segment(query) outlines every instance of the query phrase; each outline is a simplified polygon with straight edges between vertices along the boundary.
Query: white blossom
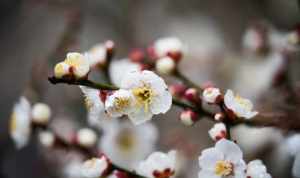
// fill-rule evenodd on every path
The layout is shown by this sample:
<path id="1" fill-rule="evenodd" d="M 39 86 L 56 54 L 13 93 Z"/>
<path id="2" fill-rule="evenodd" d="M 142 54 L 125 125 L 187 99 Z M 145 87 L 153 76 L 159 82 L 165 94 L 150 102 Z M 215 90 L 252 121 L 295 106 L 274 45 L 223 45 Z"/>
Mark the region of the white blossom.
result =
<path id="1" fill-rule="evenodd" d="M 216 123 L 208 132 L 211 138 L 215 141 L 217 141 L 223 138 L 226 138 L 226 128 L 225 124 L 221 123 Z"/>
<path id="2" fill-rule="evenodd" d="M 90 67 L 92 67 L 100 65 L 104 65 L 106 63 L 107 53 L 107 49 L 105 45 L 106 44 L 97 44 L 94 46 L 87 52 L 89 56 L 89 61 Z"/>
<path id="3" fill-rule="evenodd" d="M 87 128 L 84 128 L 80 129 L 77 133 L 77 140 L 78 144 L 79 144 L 84 147 L 91 147 L 95 145 L 97 140 L 97 136 L 95 132 L 91 129 Z"/>
<path id="4" fill-rule="evenodd" d="M 17 148 L 20 149 L 27 145 L 28 142 L 30 138 L 31 130 L 31 117 L 30 119 L 31 113 L 31 107 L 29 102 L 25 97 L 21 97 L 18 103 L 15 104 L 13 108 L 12 114 L 10 120 L 10 134 L 15 143 Z"/>
<path id="5" fill-rule="evenodd" d="M 125 114 L 128 114 L 132 112 L 132 109 L 136 103 L 135 99 L 131 91 L 122 89 L 116 90 L 113 94 L 108 96 L 105 102 L 105 107 L 106 111 L 110 116 L 115 117 L 119 117 Z"/>
<path id="6" fill-rule="evenodd" d="M 106 157 L 104 156 L 99 157 L 101 158 L 93 158 L 86 161 L 82 164 L 81 169 L 81 174 L 83 178 L 98 178 L 102 176 L 108 168 L 109 164 L 109 163 Z"/>
<path id="7" fill-rule="evenodd" d="M 218 97 L 221 95 L 220 89 L 211 87 L 204 89 L 202 96 L 203 100 L 208 103 L 212 104 L 216 102 Z"/>
<path id="8" fill-rule="evenodd" d="M 101 99 L 100 94 L 100 90 L 94 89 L 88 87 L 82 86 L 80 86 L 80 88 L 85 98 L 85 104 L 88 111 L 88 121 L 91 126 L 100 126 L 101 128 L 102 120 L 108 120 L 109 118 L 107 114 L 105 113 L 105 109 L 104 104 Z"/>
<path id="9" fill-rule="evenodd" d="M 90 69 L 88 55 L 83 55 L 79 53 L 75 52 L 72 52 L 68 53 L 65 60 L 64 61 L 57 64 L 54 69 L 54 74 L 56 78 L 61 78 L 67 75 L 74 75 L 76 79 L 77 78 L 79 79 L 85 77 L 89 73 Z"/>
<path id="10" fill-rule="evenodd" d="M 172 102 L 172 97 L 164 80 L 151 71 L 143 70 L 145 71 L 134 71 L 127 74 L 123 79 L 121 86 L 122 89 L 130 90 L 135 98 L 136 102 L 134 109 L 134 111 L 128 114 L 130 120 L 135 124 L 140 124 L 146 121 L 151 119 L 154 114 L 166 113 L 170 109 Z"/>
<path id="11" fill-rule="evenodd" d="M 183 53 L 184 49 L 184 45 L 182 43 L 178 38 L 172 37 L 165 37 L 167 38 L 162 38 L 155 41 L 154 45 L 154 49 L 155 53 L 157 56 L 159 58 L 167 56 L 170 53 Z"/>
<path id="12" fill-rule="evenodd" d="M 199 178 L 244 178 L 245 174 L 246 167 L 245 163 L 243 159 L 243 154 L 240 148 L 233 142 L 225 139 L 222 139 L 216 143 L 215 147 L 206 149 L 202 151 L 201 155 L 199 158 L 200 171 L 198 175 Z"/>
<path id="13" fill-rule="evenodd" d="M 161 58 L 156 61 L 156 69 L 159 73 L 164 74 L 170 74 L 175 71 L 176 66 L 175 61 L 171 58 L 167 56 L 162 58 Z"/>
<path id="14" fill-rule="evenodd" d="M 283 144 L 284 145 L 285 145 L 287 150 L 290 154 L 290 155 L 294 156 L 298 153 L 300 153 L 300 134 L 294 134 L 286 138 Z"/>
<path id="15" fill-rule="evenodd" d="M 233 90 L 227 90 L 227 91 L 224 97 L 224 101 L 227 108 L 231 110 L 236 116 L 241 117 L 248 119 L 252 118 L 253 117 L 259 113 L 257 111 L 253 111 L 253 105 L 251 101 L 242 97 L 238 95 L 233 95 L 235 94 L 231 91 Z"/>
<path id="16" fill-rule="evenodd" d="M 160 177 L 167 178 L 171 177 L 175 174 L 176 162 L 176 151 L 172 150 L 167 153 L 157 152 L 152 153 L 146 160 L 140 162 L 136 170 L 138 174 L 151 178 L 162 178 Z"/>
<path id="17" fill-rule="evenodd" d="M 267 173 L 267 169 L 266 167 L 261 160 L 254 160 L 250 162 L 249 162 L 247 166 L 246 175 L 247 178 L 271 178 L 271 175 Z"/>
<path id="18" fill-rule="evenodd" d="M 50 131 L 43 131 L 39 133 L 39 140 L 42 145 L 46 147 L 49 147 L 53 146 L 54 142 L 55 142 L 55 138 L 54 134 Z"/>
<path id="19" fill-rule="evenodd" d="M 129 72 L 133 71 L 137 71 L 141 69 L 140 65 L 136 63 L 130 61 L 129 59 L 125 58 L 123 59 L 117 60 L 113 60 L 109 66 L 109 74 L 113 84 L 119 87 L 121 86 L 121 84 L 123 77 L 127 75 Z"/>
<path id="20" fill-rule="evenodd" d="M 297 178 L 300 178 L 300 152 L 298 152 L 295 157 L 293 166 L 292 171 L 293 176 Z"/>
<path id="21" fill-rule="evenodd" d="M 146 123 L 141 125 L 135 126 L 127 121 L 119 122 L 112 124 L 107 125 L 100 140 L 99 147 L 113 162 L 122 167 L 130 169 L 134 168 L 137 165 L 138 161 L 143 159 L 154 150 L 155 146 L 158 136 L 158 132 L 155 126 L 150 123 Z"/>
<path id="22" fill-rule="evenodd" d="M 32 120 L 34 123 L 41 124 L 47 124 L 49 122 L 51 115 L 51 111 L 50 107 L 46 104 L 42 103 L 37 103 L 33 105 L 32 110 Z"/>

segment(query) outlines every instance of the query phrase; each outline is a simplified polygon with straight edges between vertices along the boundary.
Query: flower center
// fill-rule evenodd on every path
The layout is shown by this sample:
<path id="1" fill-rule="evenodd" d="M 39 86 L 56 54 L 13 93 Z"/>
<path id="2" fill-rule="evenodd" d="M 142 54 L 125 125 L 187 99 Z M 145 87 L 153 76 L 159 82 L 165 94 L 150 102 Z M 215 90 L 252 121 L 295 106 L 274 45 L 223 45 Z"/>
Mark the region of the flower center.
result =
<path id="1" fill-rule="evenodd" d="M 15 131 L 17 127 L 17 123 L 16 114 L 17 113 L 13 112 L 10 120 L 10 132 L 14 132 Z"/>
<path id="2" fill-rule="evenodd" d="M 130 103 L 129 98 L 125 97 L 116 97 L 114 101 L 114 105 L 117 111 L 120 111 L 129 106 Z"/>
<path id="3" fill-rule="evenodd" d="M 160 171 L 156 170 L 153 172 L 153 176 L 156 178 L 168 178 L 174 175 L 175 172 L 170 169 L 171 168 L 167 168 L 163 171 Z"/>
<path id="4" fill-rule="evenodd" d="M 117 143 L 121 150 L 127 152 L 131 150 L 134 145 L 135 141 L 134 143 L 134 136 L 130 130 L 124 129 L 126 130 L 121 131 L 118 136 L 117 141 Z"/>
<path id="5" fill-rule="evenodd" d="M 83 62 L 81 56 L 77 55 L 79 56 L 76 55 L 74 56 L 72 56 L 66 59 L 65 62 L 67 64 L 74 67 L 79 67 L 81 66 Z"/>
<path id="6" fill-rule="evenodd" d="M 238 95 L 234 97 L 236 98 L 234 99 L 238 102 L 236 103 L 239 103 L 243 108 L 250 109 L 250 106 L 248 102 L 246 101 L 248 100 L 246 100 L 240 96 Z"/>
<path id="7" fill-rule="evenodd" d="M 133 89 L 133 94 L 136 98 L 139 105 L 143 105 L 145 109 L 146 112 L 148 112 L 150 103 L 152 102 L 153 95 L 154 95 L 153 91 L 150 87 L 146 86 L 142 86 L 144 87 L 141 87 Z"/>
<path id="8" fill-rule="evenodd" d="M 233 172 L 233 164 L 227 161 L 217 161 L 215 168 L 215 173 L 219 176 L 227 176 L 232 174 Z"/>
<path id="9" fill-rule="evenodd" d="M 94 103 L 87 97 L 85 97 L 84 100 L 85 105 L 88 110 L 89 110 L 93 107 Z"/>

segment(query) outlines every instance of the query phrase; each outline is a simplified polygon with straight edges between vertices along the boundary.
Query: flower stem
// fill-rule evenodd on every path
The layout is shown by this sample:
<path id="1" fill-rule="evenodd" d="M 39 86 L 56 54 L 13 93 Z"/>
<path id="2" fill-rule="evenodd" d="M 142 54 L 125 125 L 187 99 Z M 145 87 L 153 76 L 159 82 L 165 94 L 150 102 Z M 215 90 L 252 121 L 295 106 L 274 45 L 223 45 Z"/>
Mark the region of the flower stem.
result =
<path id="1" fill-rule="evenodd" d="M 174 71 L 174 76 L 181 80 L 181 81 L 189 87 L 191 87 L 195 88 L 200 92 L 204 91 L 203 90 L 201 87 L 192 81 L 190 80 L 185 76 L 177 69 Z"/>
<path id="2" fill-rule="evenodd" d="M 48 77 L 49 82 L 53 84 L 66 83 L 64 84 L 73 85 L 78 85 L 87 86 L 95 89 L 110 90 L 118 90 L 119 88 L 115 86 L 107 84 L 100 83 L 96 83 L 87 79 L 73 80 L 65 79 L 63 78 L 61 79 L 53 77 Z"/>
<path id="3" fill-rule="evenodd" d="M 225 123 L 226 129 L 226 135 L 228 140 L 232 140 L 231 134 L 231 130 L 229 129 L 231 129 L 231 125 L 229 123 Z"/>

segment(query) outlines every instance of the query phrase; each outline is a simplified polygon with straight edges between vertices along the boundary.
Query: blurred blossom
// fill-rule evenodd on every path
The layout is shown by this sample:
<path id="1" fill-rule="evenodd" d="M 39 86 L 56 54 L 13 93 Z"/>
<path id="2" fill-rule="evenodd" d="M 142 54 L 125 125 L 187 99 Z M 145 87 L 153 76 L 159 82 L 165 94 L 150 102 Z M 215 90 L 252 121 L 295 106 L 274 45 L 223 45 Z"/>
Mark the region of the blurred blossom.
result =
<path id="1" fill-rule="evenodd" d="M 113 83 L 114 84 L 119 87 L 121 86 L 121 83 L 124 76 L 126 76 L 126 74 L 132 71 L 135 71 L 140 70 L 140 66 L 136 63 L 130 61 L 129 59 L 125 58 L 124 59 L 116 60 L 114 60 L 112 61 L 110 66 L 109 67 L 109 72 L 111 79 Z"/>
<path id="2" fill-rule="evenodd" d="M 17 148 L 20 149 L 27 145 L 29 141 L 31 132 L 31 107 L 29 102 L 25 97 L 21 97 L 19 101 L 15 104 L 11 115 L 10 122 L 10 134 L 15 143 Z"/>
<path id="3" fill-rule="evenodd" d="M 293 166 L 292 171 L 293 176 L 299 178 L 300 176 L 300 153 L 299 151 L 296 155 Z"/>
<path id="4" fill-rule="evenodd" d="M 149 123 L 145 123 L 141 125 L 135 126 L 127 121 L 120 121 L 113 124 L 108 125 L 101 138 L 99 146 L 100 150 L 104 152 L 113 162 L 122 167 L 131 169 L 135 167 L 138 162 L 146 157 L 150 153 L 154 150 L 158 136 L 158 132 L 156 128 L 153 124 Z"/>
<path id="5" fill-rule="evenodd" d="M 251 99 L 256 99 L 264 92 L 268 90 L 272 83 L 275 75 L 283 65 L 285 59 L 283 58 L 282 54 L 278 53 L 271 53 L 266 56 L 246 56 L 244 60 L 240 64 L 238 68 L 236 68 L 235 79 L 234 77 L 233 88 L 243 95 Z"/>
<path id="6" fill-rule="evenodd" d="M 295 156 L 299 151 L 300 153 L 300 134 L 293 134 L 293 135 L 286 138 L 282 144 L 286 146 L 287 151 L 292 155 Z"/>
<path id="7" fill-rule="evenodd" d="M 277 144 L 282 140 L 282 136 L 280 132 L 272 128 L 251 128 L 244 126 L 240 126 L 234 129 L 233 130 L 234 136 L 239 144 L 246 154 L 254 154 L 257 150 L 261 150 L 271 144 Z"/>

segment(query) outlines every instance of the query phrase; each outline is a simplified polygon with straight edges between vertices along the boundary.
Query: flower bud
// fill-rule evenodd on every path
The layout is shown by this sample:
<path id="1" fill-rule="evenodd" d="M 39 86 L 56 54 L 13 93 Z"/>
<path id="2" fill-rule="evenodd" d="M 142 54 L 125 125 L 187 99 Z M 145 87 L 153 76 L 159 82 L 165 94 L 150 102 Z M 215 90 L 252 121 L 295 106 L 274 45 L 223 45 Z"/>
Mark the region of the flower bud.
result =
<path id="1" fill-rule="evenodd" d="M 188 101 L 194 103 L 200 103 L 200 99 L 199 94 L 197 90 L 197 89 L 194 88 L 190 88 L 186 90 L 184 94 L 184 98 Z"/>
<path id="2" fill-rule="evenodd" d="M 208 103 L 211 104 L 217 103 L 219 98 L 220 98 L 221 94 L 220 89 L 216 88 L 211 87 L 204 89 L 202 96 L 203 100 Z"/>
<path id="3" fill-rule="evenodd" d="M 156 69 L 159 73 L 164 74 L 172 74 L 170 73 L 174 72 L 176 65 L 173 59 L 169 57 L 163 57 L 156 61 Z"/>
<path id="4" fill-rule="evenodd" d="M 155 53 L 159 58 L 162 57 L 168 56 L 175 60 L 175 62 L 177 62 L 181 59 L 184 48 L 184 46 L 182 42 L 177 38 L 173 37 L 169 37 L 165 38 L 162 38 L 155 41 L 154 45 L 154 49 Z"/>
<path id="5" fill-rule="evenodd" d="M 217 121 L 223 121 L 223 120 L 225 117 L 224 113 L 217 113 L 214 115 L 214 119 Z"/>
<path id="6" fill-rule="evenodd" d="M 198 117 L 198 116 L 194 111 L 190 110 L 184 110 L 186 111 L 182 111 L 180 115 L 180 119 L 183 124 L 187 126 L 191 126 L 192 125 L 197 121 Z"/>
<path id="7" fill-rule="evenodd" d="M 42 145 L 46 147 L 50 147 L 53 146 L 53 145 L 55 141 L 55 137 L 53 133 L 49 131 L 42 131 L 44 132 L 40 132 L 39 135 L 39 140 Z"/>
<path id="8" fill-rule="evenodd" d="M 80 53 L 75 52 L 71 52 L 69 53 L 68 53 L 66 58 L 64 62 L 70 66 L 70 73 L 75 76 L 75 78 L 79 79 L 83 78 L 87 76 L 90 70 L 90 63 L 87 55 L 83 55 Z"/>
<path id="9" fill-rule="evenodd" d="M 80 129 L 77 133 L 77 138 L 76 136 L 78 144 L 84 147 L 91 147 L 95 145 L 97 140 L 97 136 L 95 132 L 91 129 L 87 128 L 82 128 L 84 129 Z"/>
<path id="10" fill-rule="evenodd" d="M 51 110 L 49 106 L 43 103 L 38 103 L 34 105 L 32 109 L 32 120 L 34 123 L 44 125 L 48 124 L 49 121 L 51 116 Z"/>
<path id="11" fill-rule="evenodd" d="M 129 54 L 129 59 L 133 62 L 142 62 L 142 61 L 145 57 L 145 55 L 143 51 L 141 50 L 143 49 L 136 49 L 132 50 Z"/>
<path id="12" fill-rule="evenodd" d="M 103 156 L 99 158 L 93 158 L 86 161 L 85 161 L 81 167 L 81 174 L 83 178 L 97 178 L 102 177 L 105 173 L 109 166 L 109 162 L 105 156 Z"/>
<path id="13" fill-rule="evenodd" d="M 110 178 L 129 178 L 128 174 L 125 172 L 117 170 L 114 170 L 112 174 L 107 177 Z"/>
<path id="14" fill-rule="evenodd" d="M 173 96 L 178 97 L 182 97 L 184 94 L 187 88 L 183 85 L 181 84 L 174 84 L 169 86 L 169 90 L 172 95 Z"/>
<path id="15" fill-rule="evenodd" d="M 215 141 L 217 141 L 223 138 L 226 138 L 226 128 L 224 124 L 222 123 L 218 123 L 214 125 L 208 132 L 211 138 Z"/>
<path id="16" fill-rule="evenodd" d="M 64 62 L 59 62 L 61 63 L 57 63 L 55 66 L 54 71 L 54 76 L 57 78 L 61 78 L 69 74 L 69 70 L 70 66 Z"/>

